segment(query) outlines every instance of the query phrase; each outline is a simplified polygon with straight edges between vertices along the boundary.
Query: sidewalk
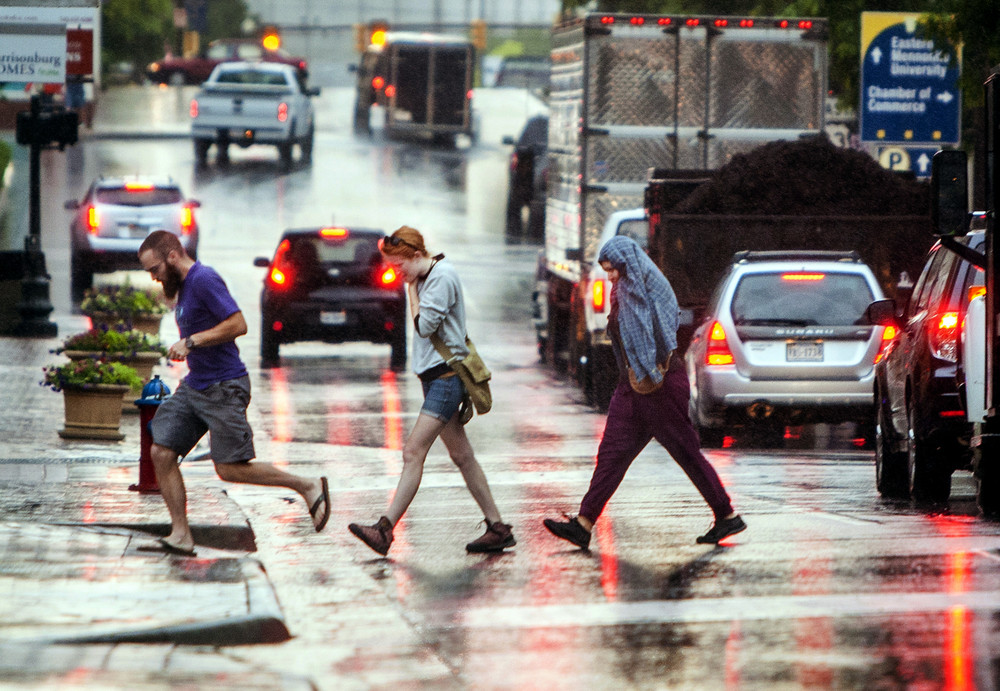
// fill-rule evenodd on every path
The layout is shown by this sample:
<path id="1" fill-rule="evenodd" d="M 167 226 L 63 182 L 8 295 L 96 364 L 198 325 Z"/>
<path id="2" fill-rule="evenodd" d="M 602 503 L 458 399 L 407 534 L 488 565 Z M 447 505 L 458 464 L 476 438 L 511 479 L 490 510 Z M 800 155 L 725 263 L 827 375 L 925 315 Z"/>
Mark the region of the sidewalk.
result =
<path id="1" fill-rule="evenodd" d="M 0 339 L 0 348 L 7 356 L 0 365 L 0 397 L 6 404 L 0 423 L 0 565 L 0 678 L 4 686 L 20 678 L 28 689 L 52 674 L 61 679 L 80 664 L 79 657 L 121 651 L 120 643 L 164 643 L 131 649 L 134 680 L 176 679 L 163 671 L 178 664 L 176 644 L 216 646 L 285 641 L 289 636 L 277 598 L 256 553 L 255 535 L 242 511 L 220 486 L 192 480 L 188 484 L 190 516 L 197 545 L 197 557 L 185 558 L 141 550 L 169 531 L 169 518 L 160 496 L 128 490 L 138 479 L 139 415 L 122 415 L 123 442 L 66 441 L 56 435 L 62 424 L 62 397 L 39 385 L 42 366 L 60 359 L 49 352 L 60 339 Z M 192 677 L 189 688 L 219 688 L 204 670 L 233 672 L 224 685 L 236 681 L 247 688 L 312 688 L 304 679 L 266 678 L 218 655 L 209 661 L 202 652 L 201 661 L 176 668 Z M 98 672 L 93 688 L 130 687 L 130 682 L 120 686 L 112 665 L 87 666 L 87 674 Z M 70 333 L 82 317 L 58 317 L 60 333 Z"/>

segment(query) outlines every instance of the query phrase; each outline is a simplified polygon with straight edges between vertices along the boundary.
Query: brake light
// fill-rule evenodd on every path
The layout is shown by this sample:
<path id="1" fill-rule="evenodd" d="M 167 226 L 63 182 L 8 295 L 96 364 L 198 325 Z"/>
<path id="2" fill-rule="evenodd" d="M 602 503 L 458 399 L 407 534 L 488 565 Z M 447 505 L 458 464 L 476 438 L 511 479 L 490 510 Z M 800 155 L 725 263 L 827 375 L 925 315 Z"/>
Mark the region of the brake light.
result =
<path id="1" fill-rule="evenodd" d="M 615 22 L 615 18 L 612 16 L 602 16 L 600 20 L 601 24 L 612 24 Z"/>
<path id="2" fill-rule="evenodd" d="M 199 114 L 199 108 L 197 100 L 193 99 L 189 105 L 189 114 L 191 118 L 197 118 Z"/>
<path id="3" fill-rule="evenodd" d="M 277 118 L 279 122 L 283 122 L 287 121 L 288 115 L 288 104 L 285 102 L 281 102 L 278 107 L 277 114 Z"/>
<path id="4" fill-rule="evenodd" d="M 395 86 L 391 84 L 385 87 L 384 93 L 387 98 L 392 98 L 395 96 L 396 90 Z"/>
<path id="5" fill-rule="evenodd" d="M 958 342 L 959 312 L 950 311 L 939 314 L 937 320 L 933 325 L 930 336 L 931 346 L 935 356 L 952 362 L 957 362 Z"/>
<path id="6" fill-rule="evenodd" d="M 978 297 L 986 295 L 986 290 L 985 286 L 971 286 L 968 291 L 968 300 L 970 301 Z"/>
<path id="7" fill-rule="evenodd" d="M 372 87 L 376 90 L 381 90 L 385 84 L 385 79 L 381 76 L 375 76 L 372 80 Z"/>
<path id="8" fill-rule="evenodd" d="M 125 187 L 126 191 L 131 193 L 136 192 L 147 192 L 153 190 L 153 184 L 143 183 L 129 182 L 125 183 Z"/>
<path id="9" fill-rule="evenodd" d="M 876 364 L 884 358 L 886 348 L 897 335 L 897 328 L 891 325 L 889 325 L 884 327 L 879 350 L 874 359 L 874 364 Z"/>
<path id="10" fill-rule="evenodd" d="M 194 217 L 193 208 L 186 206 L 181 209 L 181 227 L 183 234 L 188 235 L 192 232 L 194 225 Z"/>
<path id="11" fill-rule="evenodd" d="M 96 207 L 90 205 L 86 210 L 86 218 L 87 230 L 90 234 L 95 235 L 98 233 L 99 225 L 99 216 Z"/>
<path id="12" fill-rule="evenodd" d="M 327 227 L 320 229 L 319 233 L 321 237 L 328 239 L 342 239 L 347 237 L 349 233 L 346 228 L 336 227 Z"/>
<path id="13" fill-rule="evenodd" d="M 379 270 L 378 281 L 381 287 L 388 288 L 392 288 L 397 287 L 401 279 L 395 268 L 390 265 L 385 265 Z"/>
<path id="14" fill-rule="evenodd" d="M 592 306 L 595 312 L 604 312 L 606 301 L 606 281 L 598 279 L 594 281 L 592 287 Z"/>
<path id="15" fill-rule="evenodd" d="M 468 90 L 466 96 L 466 100 L 467 100 L 471 101 L 473 97 L 473 90 L 469 89 L 471 90 Z"/>
<path id="16" fill-rule="evenodd" d="M 821 281 L 825 279 L 825 274 L 819 273 L 791 273 L 787 274 L 783 274 L 781 278 L 786 281 Z"/>
<path id="17" fill-rule="evenodd" d="M 734 363 L 734 358 L 728 345 L 727 339 L 724 328 L 718 321 L 714 321 L 709 333 L 705 364 L 711 366 L 730 365 Z"/>
<path id="18" fill-rule="evenodd" d="M 277 249 L 268 274 L 267 281 L 270 287 L 274 289 L 286 289 L 291 286 L 293 278 L 293 270 L 287 258 L 287 255 L 291 247 L 289 240 L 285 239 L 279 245 Z"/>
<path id="19" fill-rule="evenodd" d="M 631 17 L 629 22 L 633 25 L 642 26 L 645 21 L 645 17 Z"/>

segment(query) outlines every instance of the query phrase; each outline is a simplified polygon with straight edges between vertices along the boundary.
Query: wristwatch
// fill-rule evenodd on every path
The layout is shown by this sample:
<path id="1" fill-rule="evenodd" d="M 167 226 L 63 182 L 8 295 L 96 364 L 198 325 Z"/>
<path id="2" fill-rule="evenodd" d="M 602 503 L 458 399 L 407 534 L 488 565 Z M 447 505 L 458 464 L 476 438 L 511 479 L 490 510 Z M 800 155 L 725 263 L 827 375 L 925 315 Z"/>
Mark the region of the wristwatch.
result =
<path id="1" fill-rule="evenodd" d="M 191 336 L 190 336 L 185 339 L 185 345 L 188 350 L 193 350 L 197 347 L 196 346 Z"/>

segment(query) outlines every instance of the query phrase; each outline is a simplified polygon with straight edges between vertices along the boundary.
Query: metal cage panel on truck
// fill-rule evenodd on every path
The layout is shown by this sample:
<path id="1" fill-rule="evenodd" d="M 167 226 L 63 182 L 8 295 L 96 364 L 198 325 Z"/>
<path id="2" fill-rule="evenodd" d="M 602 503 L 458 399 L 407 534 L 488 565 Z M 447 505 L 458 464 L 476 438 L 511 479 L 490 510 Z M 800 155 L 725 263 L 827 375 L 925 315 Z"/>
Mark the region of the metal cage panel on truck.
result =
<path id="1" fill-rule="evenodd" d="M 602 226 L 610 212 L 642 206 L 648 168 L 716 169 L 737 155 L 771 141 L 819 133 L 823 127 L 826 63 L 826 26 L 822 19 L 795 20 L 597 14 L 558 27 L 553 31 L 550 107 L 550 187 L 546 222 L 547 256 L 550 270 L 571 280 L 580 273 L 579 259 L 595 256 Z M 583 205 L 576 204 L 582 191 Z"/>

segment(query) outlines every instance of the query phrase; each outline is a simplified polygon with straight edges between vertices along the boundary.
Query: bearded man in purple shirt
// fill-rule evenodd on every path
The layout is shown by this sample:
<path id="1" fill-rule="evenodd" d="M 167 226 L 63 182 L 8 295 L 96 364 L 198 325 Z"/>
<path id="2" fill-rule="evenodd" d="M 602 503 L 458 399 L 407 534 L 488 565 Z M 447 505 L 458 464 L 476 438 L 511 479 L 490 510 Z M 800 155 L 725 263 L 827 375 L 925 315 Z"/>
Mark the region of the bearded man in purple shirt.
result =
<path id="1" fill-rule="evenodd" d="M 177 460 L 190 452 L 206 432 L 210 432 L 211 457 L 219 477 L 224 481 L 290 488 L 302 496 L 309 508 L 317 533 L 326 526 L 331 510 L 327 477 L 307 478 L 289 474 L 269 464 L 249 462 L 255 458 L 253 435 L 246 413 L 250 398 L 250 380 L 234 339 L 247 333 L 246 321 L 221 276 L 215 270 L 190 258 L 175 235 L 161 229 L 148 235 L 137 253 L 144 270 L 163 286 L 167 299 L 176 300 L 175 313 L 181 339 L 169 347 L 168 356 L 173 361 L 187 360 L 189 372 L 176 391 L 161 404 L 149 425 L 152 436 L 151 457 L 160 490 L 171 518 L 171 531 L 156 547 L 164 552 L 193 556 L 195 545 L 187 518 L 186 491 Z"/>

